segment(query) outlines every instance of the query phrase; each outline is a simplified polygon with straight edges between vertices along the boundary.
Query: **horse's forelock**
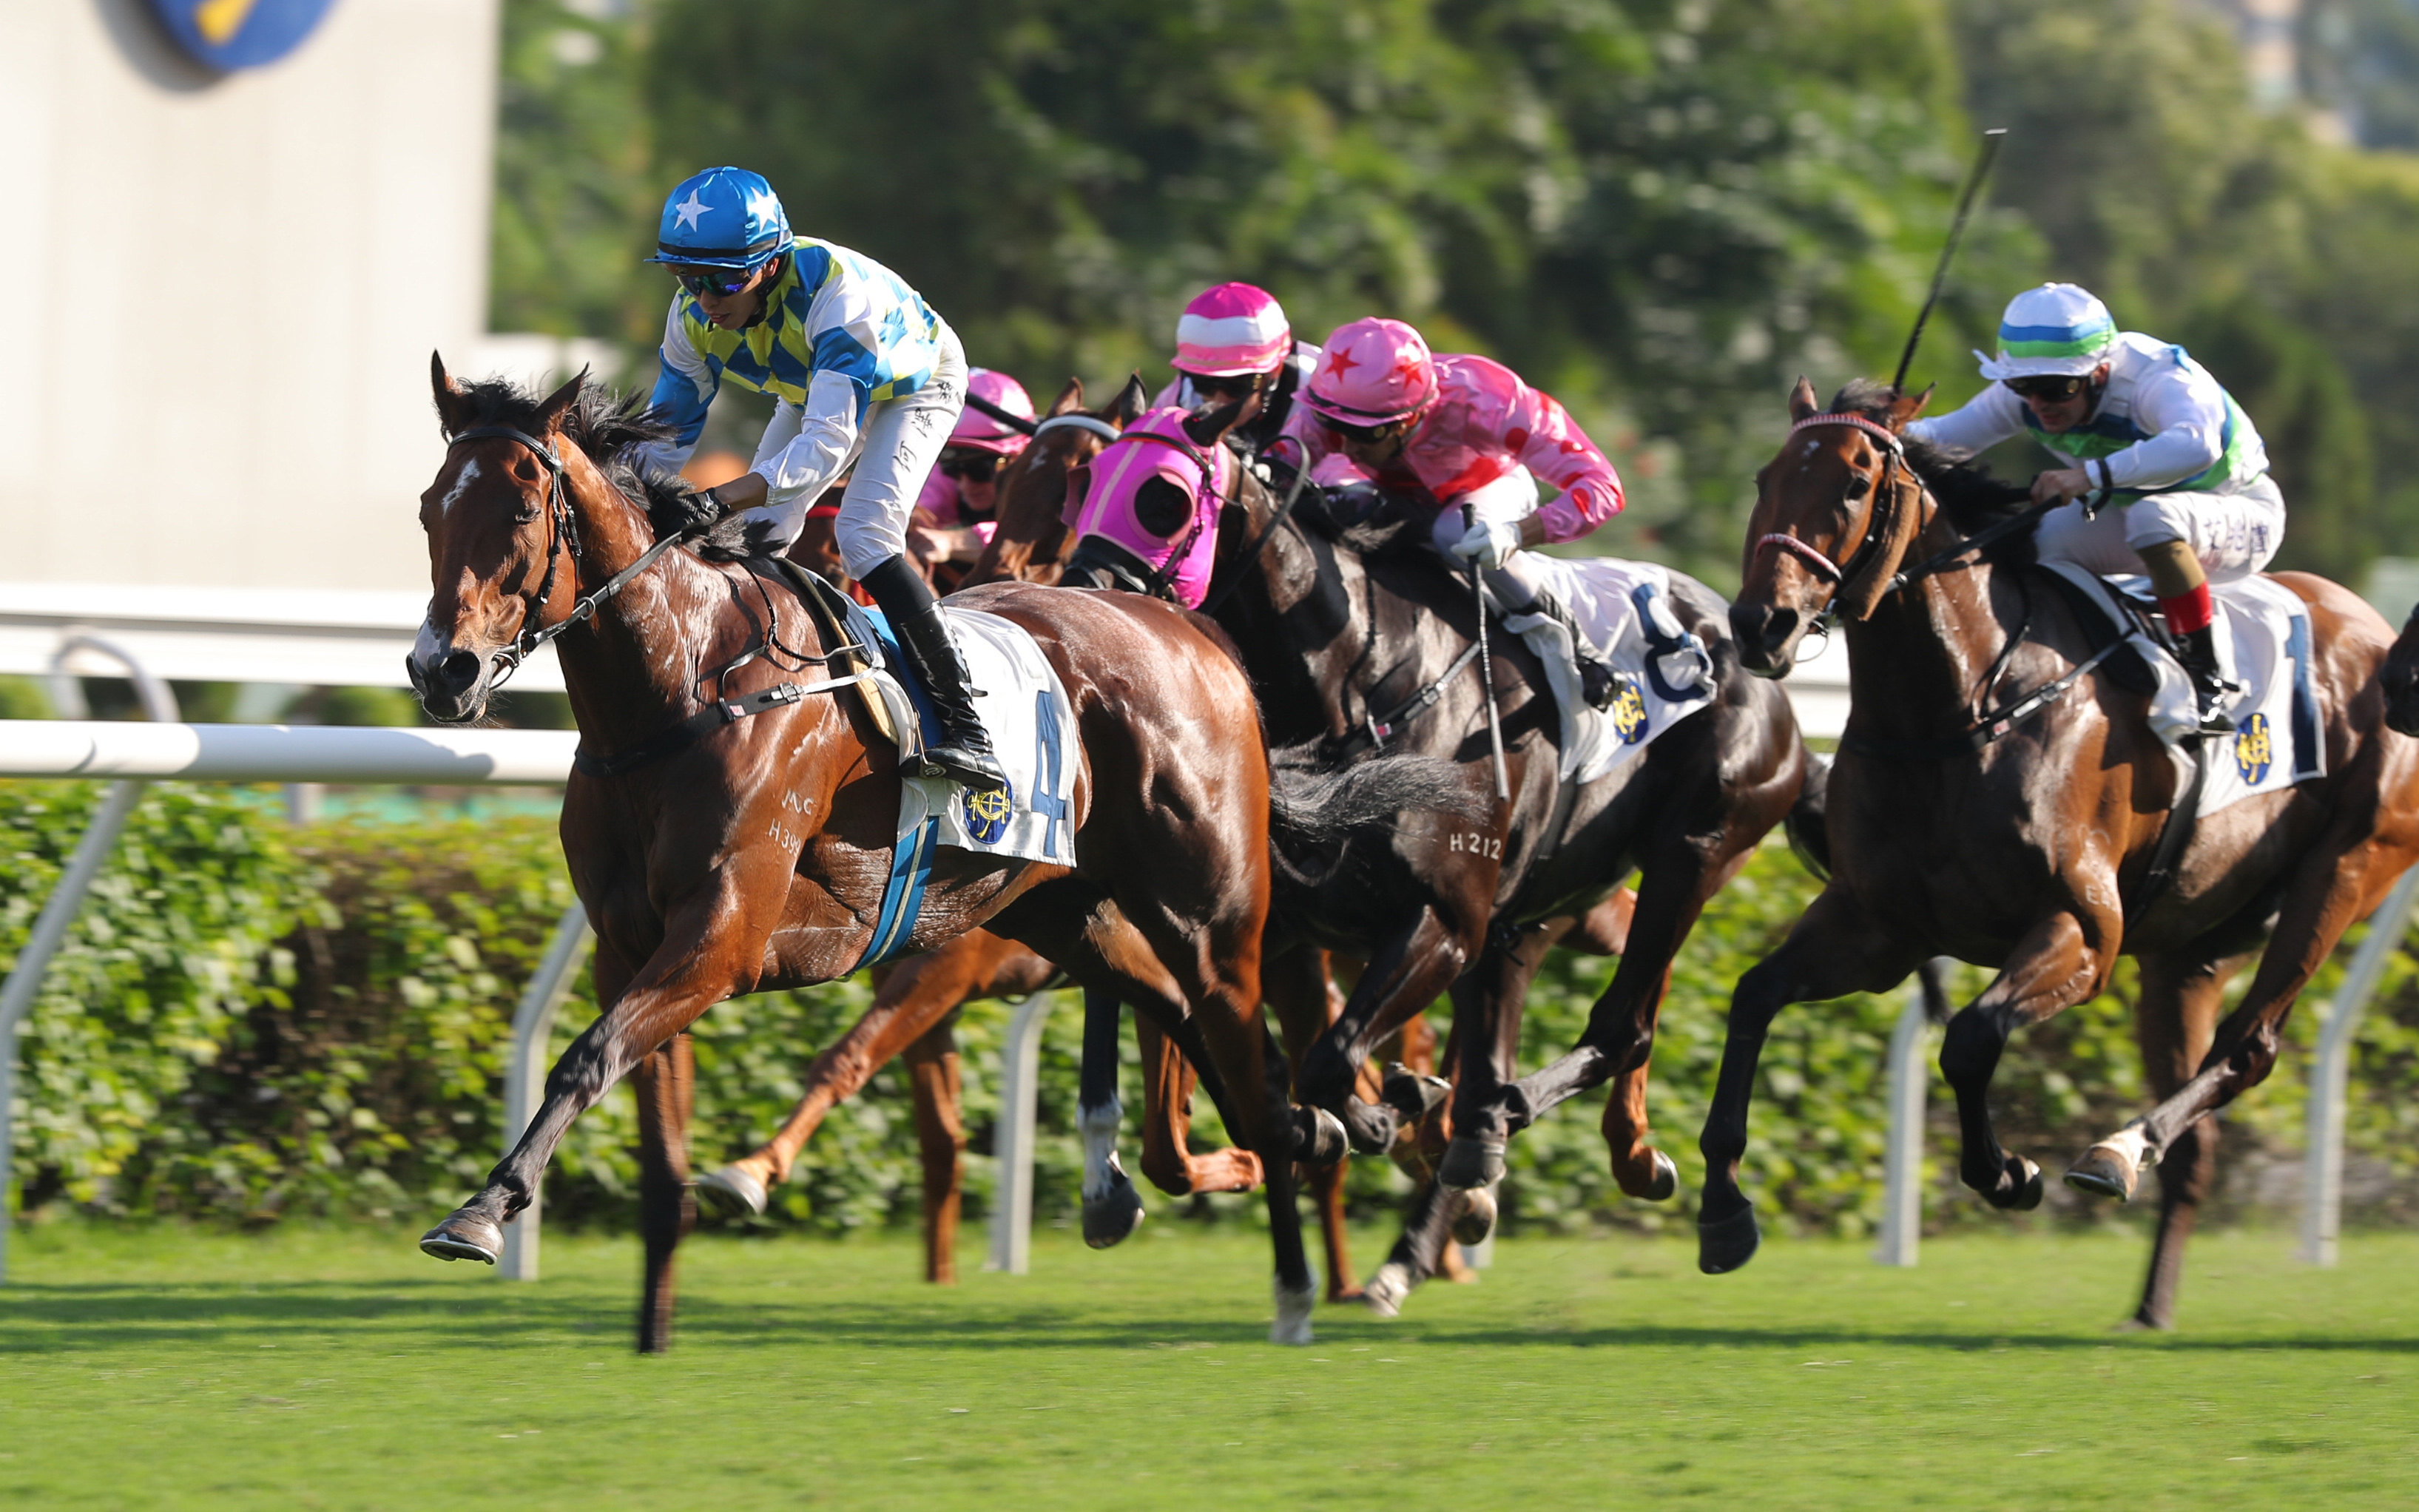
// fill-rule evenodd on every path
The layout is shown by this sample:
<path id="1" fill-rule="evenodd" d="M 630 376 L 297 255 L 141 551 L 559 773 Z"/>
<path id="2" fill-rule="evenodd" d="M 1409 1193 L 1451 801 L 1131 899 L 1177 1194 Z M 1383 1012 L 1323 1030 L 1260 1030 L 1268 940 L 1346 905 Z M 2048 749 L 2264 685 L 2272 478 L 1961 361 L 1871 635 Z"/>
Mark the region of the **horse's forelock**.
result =
<path id="1" fill-rule="evenodd" d="M 677 475 L 660 467 L 641 464 L 630 454 L 641 444 L 672 440 L 674 427 L 651 416 L 643 395 L 619 393 L 593 378 L 582 384 L 561 421 L 562 433 L 594 463 L 618 488 L 640 501 L 658 533 L 686 526 L 693 510 L 688 485 Z M 539 422 L 547 393 L 504 377 L 460 381 L 470 423 L 465 429 L 494 425 L 531 431 Z"/>

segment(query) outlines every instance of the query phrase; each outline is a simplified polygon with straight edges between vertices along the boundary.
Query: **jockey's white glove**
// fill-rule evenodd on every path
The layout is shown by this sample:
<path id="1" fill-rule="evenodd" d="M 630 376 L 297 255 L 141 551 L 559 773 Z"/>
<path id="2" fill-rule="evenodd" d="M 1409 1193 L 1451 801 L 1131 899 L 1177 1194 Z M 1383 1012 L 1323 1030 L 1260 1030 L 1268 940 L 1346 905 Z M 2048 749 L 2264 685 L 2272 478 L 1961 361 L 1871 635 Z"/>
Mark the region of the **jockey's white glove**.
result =
<path id="1" fill-rule="evenodd" d="M 1521 532 L 1518 522 L 1509 520 L 1481 520 L 1471 525 L 1466 532 L 1450 549 L 1455 556 L 1488 570 L 1500 568 L 1511 555 L 1521 548 Z"/>

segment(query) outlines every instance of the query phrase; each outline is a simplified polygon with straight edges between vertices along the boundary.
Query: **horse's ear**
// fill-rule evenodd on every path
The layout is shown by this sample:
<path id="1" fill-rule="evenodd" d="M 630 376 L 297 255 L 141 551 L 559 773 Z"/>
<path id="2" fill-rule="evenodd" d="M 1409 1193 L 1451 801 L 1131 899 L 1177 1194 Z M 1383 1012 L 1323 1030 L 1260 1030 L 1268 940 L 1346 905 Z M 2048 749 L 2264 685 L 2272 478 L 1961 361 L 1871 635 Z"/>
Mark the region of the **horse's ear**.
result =
<path id="1" fill-rule="evenodd" d="M 536 434 L 542 437 L 558 429 L 564 415 L 589 381 L 589 369 L 584 366 L 579 373 L 547 397 L 541 406 L 535 423 Z"/>
<path id="2" fill-rule="evenodd" d="M 1214 409 L 1188 415 L 1180 422 L 1181 429 L 1195 445 L 1205 449 L 1212 448 L 1240 422 L 1247 406 L 1253 403 L 1256 395 L 1247 394 Z"/>
<path id="3" fill-rule="evenodd" d="M 432 350 L 431 372 L 435 404 L 443 434 L 449 438 L 469 427 L 471 418 L 469 391 L 452 378 L 442 361 L 441 353 Z"/>
<path id="4" fill-rule="evenodd" d="M 1058 417 L 1075 412 L 1083 407 L 1083 385 L 1080 378 L 1071 378 L 1045 413 L 1047 417 Z"/>
<path id="5" fill-rule="evenodd" d="M 1143 413 L 1148 403 L 1148 391 L 1139 374 L 1134 373 L 1102 416 L 1121 428 L 1131 424 Z"/>
<path id="6" fill-rule="evenodd" d="M 1929 385 L 1926 389 L 1914 395 L 1899 394 L 1891 401 L 1891 429 L 1900 430 L 1918 417 L 1926 406 L 1936 385 Z"/>
<path id="7" fill-rule="evenodd" d="M 1797 378 L 1789 395 L 1789 406 L 1793 422 L 1800 421 L 1818 411 L 1819 404 L 1809 379 L 1801 375 Z"/>

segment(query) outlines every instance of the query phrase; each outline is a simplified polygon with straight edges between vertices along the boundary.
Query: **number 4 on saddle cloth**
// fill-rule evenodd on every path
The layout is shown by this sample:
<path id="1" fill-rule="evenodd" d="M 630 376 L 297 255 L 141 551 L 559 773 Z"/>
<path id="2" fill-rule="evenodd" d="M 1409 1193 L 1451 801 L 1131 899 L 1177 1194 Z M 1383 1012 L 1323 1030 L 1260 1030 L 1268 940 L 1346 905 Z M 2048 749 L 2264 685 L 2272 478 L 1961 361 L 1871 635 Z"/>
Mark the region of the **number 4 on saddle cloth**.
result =
<path id="1" fill-rule="evenodd" d="M 915 777 L 908 758 L 941 737 L 941 725 L 882 614 L 851 602 L 825 600 L 844 611 L 850 632 L 861 644 L 879 644 L 887 665 L 874 678 L 902 752 L 901 805 L 890 872 L 873 934 L 860 966 L 874 964 L 899 952 L 912 933 L 937 846 L 1071 865 L 1071 798 L 1078 763 L 1071 706 L 1054 669 L 1026 630 L 1001 616 L 944 607 L 943 611 L 976 691 L 976 707 L 1009 784 L 1006 792 L 975 793 L 949 779 Z"/>
<path id="2" fill-rule="evenodd" d="M 2255 577 L 2211 588 L 2216 629 L 2231 645 L 2231 676 L 2243 687 L 2230 706 L 2234 733 L 2204 738 L 2199 753 L 2206 765 L 2196 817 L 2205 817 L 2243 799 L 2323 776 L 2325 754 L 2312 686 L 2312 639 L 2307 606 L 2297 594 L 2268 578 Z M 2149 724 L 2183 764 L 2194 759 L 2183 746 L 2199 728 L 2192 681 L 2171 653 L 2143 629 L 2153 600 L 2146 578 L 2102 579 L 2071 563 L 2043 563 L 2100 614 L 2103 634 L 2114 627 L 2156 685 L 2150 695 Z"/>

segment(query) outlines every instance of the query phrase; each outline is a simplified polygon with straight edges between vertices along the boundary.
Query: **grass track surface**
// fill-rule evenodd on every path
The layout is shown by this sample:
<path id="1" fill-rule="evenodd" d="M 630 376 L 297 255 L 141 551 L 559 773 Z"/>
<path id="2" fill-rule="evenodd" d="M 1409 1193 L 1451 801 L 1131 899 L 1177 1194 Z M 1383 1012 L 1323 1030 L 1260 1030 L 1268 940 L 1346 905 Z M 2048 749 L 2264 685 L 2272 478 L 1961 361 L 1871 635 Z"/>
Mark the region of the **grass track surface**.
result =
<path id="1" fill-rule="evenodd" d="M 1157 1228 L 1103 1256 L 1055 1233 L 1038 1236 L 1033 1276 L 972 1274 L 954 1291 L 922 1287 L 909 1242 L 692 1241 L 679 1340 L 669 1359 L 630 1353 L 636 1242 L 548 1238 L 546 1280 L 527 1287 L 419 1257 L 403 1232 L 137 1233 L 67 1225 L 15 1237 L 0 1330 L 0 1504 L 65 1507 L 517 1508 L 1102 1507 L 1542 1506 L 1964 1507 L 2411 1506 L 2419 1494 L 2419 1236 L 2353 1238 L 2334 1273 L 2298 1266 L 2283 1236 L 2223 1233 L 2196 1241 L 2178 1336 L 2115 1335 L 2145 1252 L 2134 1237 L 1968 1237 L 1927 1243 L 1919 1270 L 1884 1271 L 1857 1244 L 1774 1240 L 1743 1273 L 1700 1277 L 1689 1248 L 1667 1240 L 1509 1241 L 1481 1286 L 1424 1288 L 1396 1323 L 1323 1307 L 1311 1349 L 1267 1346 L 1266 1245 L 1254 1237 Z"/>

